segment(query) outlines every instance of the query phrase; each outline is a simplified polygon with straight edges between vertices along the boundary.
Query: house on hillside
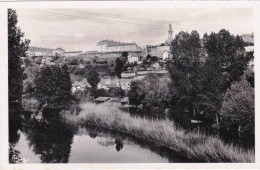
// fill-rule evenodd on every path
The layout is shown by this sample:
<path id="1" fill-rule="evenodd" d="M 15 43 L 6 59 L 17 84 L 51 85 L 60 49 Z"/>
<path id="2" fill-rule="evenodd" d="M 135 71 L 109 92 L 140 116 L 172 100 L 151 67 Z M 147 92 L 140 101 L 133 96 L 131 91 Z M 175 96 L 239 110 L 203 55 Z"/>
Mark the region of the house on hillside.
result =
<path id="1" fill-rule="evenodd" d="M 132 80 L 133 82 L 133 79 L 122 79 L 120 80 L 121 88 L 121 89 L 125 91 L 129 91 L 130 89 L 130 85 Z"/>
<path id="2" fill-rule="evenodd" d="M 100 89 L 104 89 L 109 90 L 111 88 L 118 88 L 119 86 L 119 79 L 117 78 L 113 78 L 109 76 L 103 76 L 98 84 L 97 88 Z"/>
<path id="3" fill-rule="evenodd" d="M 72 93 L 74 93 L 78 91 L 83 91 L 87 88 L 85 87 L 89 87 L 90 89 L 91 86 L 88 82 L 83 80 L 84 81 L 75 81 L 72 85 Z"/>
<path id="4" fill-rule="evenodd" d="M 110 40 L 103 40 L 99 42 L 98 41 L 97 46 L 98 52 L 116 52 L 133 51 L 142 51 L 142 48 L 140 47 L 135 43 L 127 43 L 118 41 Z"/>
<path id="5" fill-rule="evenodd" d="M 254 46 L 246 46 L 245 49 L 246 52 L 254 52 Z"/>
<path id="6" fill-rule="evenodd" d="M 83 64 L 79 64 L 79 66 L 77 67 L 81 68 L 85 68 L 85 65 Z"/>
<path id="7" fill-rule="evenodd" d="M 139 57 L 138 56 L 128 55 L 128 57 L 127 58 L 129 63 L 137 63 L 139 61 Z"/>
<path id="8" fill-rule="evenodd" d="M 152 70 L 159 70 L 161 68 L 158 62 L 154 63 L 149 67 L 151 67 L 154 69 Z"/>
<path id="9" fill-rule="evenodd" d="M 129 97 L 125 97 L 120 100 L 121 105 L 129 105 Z"/>
<path id="10" fill-rule="evenodd" d="M 171 55 L 170 55 L 169 51 L 165 50 L 163 53 L 162 60 L 164 62 L 168 60 L 169 59 L 171 59 Z"/>
<path id="11" fill-rule="evenodd" d="M 121 75 L 122 78 L 132 78 L 136 76 L 136 73 L 134 72 L 122 72 Z"/>
<path id="12" fill-rule="evenodd" d="M 115 84 L 102 84 L 100 87 L 100 89 L 103 89 L 108 90 L 112 88 L 118 88 L 120 87 Z"/>
<path id="13" fill-rule="evenodd" d="M 54 54 L 60 55 L 65 52 L 67 52 L 65 50 L 59 47 L 53 50 L 53 54 L 56 55 Z"/>

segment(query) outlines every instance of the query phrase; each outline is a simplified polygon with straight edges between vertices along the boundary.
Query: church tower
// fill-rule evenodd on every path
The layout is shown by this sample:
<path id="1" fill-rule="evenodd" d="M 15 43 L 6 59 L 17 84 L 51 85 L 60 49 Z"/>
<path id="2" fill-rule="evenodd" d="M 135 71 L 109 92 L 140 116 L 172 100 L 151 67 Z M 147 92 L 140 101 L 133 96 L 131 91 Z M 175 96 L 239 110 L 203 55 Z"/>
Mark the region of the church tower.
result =
<path id="1" fill-rule="evenodd" d="M 165 43 L 168 45 L 170 44 L 173 39 L 173 34 L 172 36 L 173 33 L 171 24 L 169 24 L 168 37 L 168 38 Z"/>
<path id="2" fill-rule="evenodd" d="M 169 24 L 168 36 L 168 40 L 169 44 L 173 39 L 172 34 L 173 33 L 171 24 Z"/>

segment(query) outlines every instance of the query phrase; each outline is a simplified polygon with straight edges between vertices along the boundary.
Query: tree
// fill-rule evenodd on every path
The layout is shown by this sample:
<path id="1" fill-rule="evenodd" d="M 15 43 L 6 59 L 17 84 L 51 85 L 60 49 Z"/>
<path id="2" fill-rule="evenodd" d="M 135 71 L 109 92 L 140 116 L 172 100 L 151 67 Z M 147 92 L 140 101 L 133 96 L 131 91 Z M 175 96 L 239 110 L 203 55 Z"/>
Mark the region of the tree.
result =
<path id="1" fill-rule="evenodd" d="M 42 62 L 42 57 L 36 57 L 35 59 L 35 63 L 40 65 Z"/>
<path id="2" fill-rule="evenodd" d="M 124 65 L 120 58 L 117 58 L 115 62 L 115 73 L 119 80 L 119 85 L 121 89 L 120 78 L 121 80 L 121 73 L 122 75 Z"/>
<path id="3" fill-rule="evenodd" d="M 130 85 L 130 91 L 128 92 L 129 102 L 130 104 L 135 105 L 140 105 L 145 96 L 145 94 L 142 88 L 143 84 L 143 82 L 138 80 L 136 81 L 132 81 Z"/>
<path id="4" fill-rule="evenodd" d="M 170 91 L 170 96 L 171 100 L 170 102 L 171 114 L 175 121 L 181 123 L 187 121 L 187 117 L 191 117 L 196 110 L 200 101 L 201 86 L 202 86 L 201 82 L 202 74 L 201 74 L 203 66 L 202 58 L 204 57 L 200 37 L 197 31 L 192 31 L 191 34 L 186 32 L 182 32 L 178 33 L 172 42 L 171 46 L 172 60 L 168 65 L 168 69 L 170 74 L 171 82 L 169 87 Z M 186 116 L 183 115 L 186 114 Z"/>
<path id="5" fill-rule="evenodd" d="M 234 82 L 240 80 L 245 70 L 248 66 L 248 62 L 252 59 L 253 55 L 245 53 L 244 44 L 243 40 L 238 36 L 231 35 L 227 30 L 221 30 L 217 33 L 212 33 L 209 35 L 205 34 L 203 40 L 203 45 L 207 56 L 205 60 L 205 66 L 203 70 L 203 77 L 202 84 L 204 84 L 201 95 L 201 107 L 203 107 L 203 112 L 207 112 L 209 117 L 212 119 L 216 118 L 221 107 L 224 95 L 226 91 L 230 86 Z"/>
<path id="6" fill-rule="evenodd" d="M 9 97 L 9 101 L 21 101 L 22 94 L 23 88 L 23 82 L 22 78 L 23 72 L 21 66 L 21 59 L 22 57 L 26 57 L 26 51 L 28 50 L 30 41 L 26 39 L 24 40 L 23 41 L 24 34 L 17 25 L 18 20 L 17 19 L 17 15 L 15 10 L 9 9 L 8 10 L 8 79 L 9 89 L 8 93 Z"/>
<path id="7" fill-rule="evenodd" d="M 100 80 L 99 73 L 95 70 L 97 69 L 92 68 L 94 69 L 91 69 L 88 73 L 87 79 L 88 83 L 92 86 L 92 90 L 94 90 L 94 92 L 97 88 L 97 86 Z"/>
<path id="8" fill-rule="evenodd" d="M 80 62 L 76 59 L 72 59 L 74 60 L 70 61 L 70 65 L 78 65 L 79 63 Z"/>
<path id="9" fill-rule="evenodd" d="M 37 99 L 41 104 L 41 105 L 45 105 L 45 104 L 50 108 L 60 109 L 69 108 L 73 101 L 73 98 L 71 92 L 72 86 L 70 76 L 68 71 L 68 67 L 66 65 L 61 67 L 59 66 L 51 66 L 43 68 L 39 73 L 36 78 L 35 83 L 35 95 Z"/>
<path id="10" fill-rule="evenodd" d="M 144 87 L 145 95 L 146 93 L 144 100 L 143 98 L 142 104 L 143 104 L 145 109 L 153 112 L 157 112 L 161 114 L 164 113 L 164 109 L 168 107 L 169 105 L 169 83 L 171 82 L 169 77 L 163 76 L 165 77 L 159 77 L 158 75 L 154 74 L 148 74 L 143 80 L 144 84 L 143 89 Z"/>
<path id="11" fill-rule="evenodd" d="M 254 70 L 250 68 L 248 68 L 245 72 L 244 74 L 246 78 L 246 80 L 250 83 L 251 87 L 255 88 L 254 87 L 254 78 L 255 80 L 254 75 Z"/>
<path id="12" fill-rule="evenodd" d="M 230 88 L 229 88 L 225 94 L 221 109 L 220 110 L 220 116 L 222 125 L 223 125 L 230 128 L 235 127 L 235 129 L 240 131 L 249 132 L 249 133 L 254 132 L 254 117 L 255 113 L 254 102 L 254 90 L 251 86 L 247 81 L 245 76 L 244 75 L 241 81 L 232 83 Z"/>
<path id="13" fill-rule="evenodd" d="M 123 52 L 120 58 L 124 65 L 125 63 L 126 65 L 126 63 L 128 60 L 128 52 Z"/>
<path id="14" fill-rule="evenodd" d="M 148 60 L 152 58 L 151 55 L 148 54 L 146 57 L 147 61 Z"/>

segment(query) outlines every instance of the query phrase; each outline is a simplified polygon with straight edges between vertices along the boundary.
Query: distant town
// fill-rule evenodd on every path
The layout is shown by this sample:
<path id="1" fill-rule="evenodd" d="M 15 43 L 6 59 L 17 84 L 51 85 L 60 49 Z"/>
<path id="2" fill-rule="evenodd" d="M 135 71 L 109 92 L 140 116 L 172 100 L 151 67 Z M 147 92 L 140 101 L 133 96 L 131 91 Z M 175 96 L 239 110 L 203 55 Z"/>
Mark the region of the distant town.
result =
<path id="1" fill-rule="evenodd" d="M 109 65 L 114 66 L 116 59 L 121 56 L 124 51 L 127 55 L 127 62 L 131 65 L 126 70 L 122 72 L 122 79 L 121 88 L 126 91 L 130 90 L 130 85 L 131 81 L 136 80 L 140 80 L 144 78 L 146 74 L 152 73 L 163 74 L 167 74 L 167 71 L 165 67 L 165 64 L 167 60 L 171 59 L 170 43 L 173 39 L 173 32 L 171 24 L 169 24 L 168 36 L 166 41 L 157 45 L 147 45 L 143 48 L 139 46 L 134 42 L 130 43 L 106 39 L 96 43 L 96 50 L 83 52 L 84 51 L 67 51 L 60 47 L 54 48 L 56 49 L 37 47 L 29 47 L 27 53 L 28 57 L 37 63 L 40 67 L 44 67 L 49 65 L 60 65 L 68 63 L 70 68 L 79 69 L 84 69 L 86 64 L 89 65 L 94 65 L 98 67 L 103 67 Z M 117 77 L 111 77 L 105 69 L 103 72 L 101 70 L 101 79 L 98 85 L 98 89 L 103 89 L 107 90 L 111 88 L 119 87 L 119 81 Z M 77 91 L 84 91 L 86 87 L 91 87 L 85 78 L 78 76 L 72 76 L 73 85 L 72 92 L 74 93 Z M 254 51 L 254 33 L 250 34 L 245 34 L 241 36 L 244 41 L 248 44 L 245 48 L 246 52 Z M 253 65 L 253 61 L 251 61 L 249 65 Z M 149 60 L 149 64 L 147 63 L 147 59 Z"/>

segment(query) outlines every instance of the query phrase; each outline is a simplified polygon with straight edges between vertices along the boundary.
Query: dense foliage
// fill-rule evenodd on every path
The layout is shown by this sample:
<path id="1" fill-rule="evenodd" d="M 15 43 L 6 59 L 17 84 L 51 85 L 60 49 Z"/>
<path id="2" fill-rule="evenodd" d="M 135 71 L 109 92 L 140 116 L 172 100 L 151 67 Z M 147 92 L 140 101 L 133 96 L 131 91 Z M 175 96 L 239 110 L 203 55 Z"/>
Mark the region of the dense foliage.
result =
<path id="1" fill-rule="evenodd" d="M 215 121 L 219 112 L 225 92 L 230 86 L 232 82 L 240 80 L 240 79 L 248 65 L 249 60 L 252 58 L 252 54 L 246 54 L 245 52 L 243 40 L 238 36 L 234 36 L 225 30 L 221 30 L 217 33 L 212 33 L 209 35 L 205 34 L 202 40 L 196 31 L 192 31 L 191 34 L 184 32 L 177 34 L 171 44 L 172 56 L 172 61 L 168 62 L 168 67 L 172 82 L 170 85 L 171 102 L 170 103 L 172 116 L 178 121 L 181 122 L 188 117 L 199 115 L 203 119 L 207 119 L 208 122 Z"/>
<path id="2" fill-rule="evenodd" d="M 97 89 L 97 86 L 100 80 L 99 74 L 95 69 L 91 69 L 88 73 L 87 78 L 88 83 L 92 86 L 92 89 Z"/>
<path id="3" fill-rule="evenodd" d="M 120 79 L 121 78 L 121 74 L 123 71 L 123 67 L 124 65 L 120 58 L 117 58 L 115 61 L 115 72 L 116 76 Z"/>
<path id="4" fill-rule="evenodd" d="M 195 30 L 190 34 L 186 32 L 181 32 L 177 34 L 175 38 L 172 42 L 172 57 L 173 59 L 171 63 L 169 63 L 168 68 L 171 77 L 170 92 L 171 100 L 170 104 L 172 115 L 176 122 L 180 122 L 181 123 L 187 121 L 187 114 L 193 114 L 194 110 L 193 109 L 198 106 L 198 104 L 200 101 L 201 87 L 204 85 L 201 83 L 202 75 L 202 71 L 204 55 L 199 34 Z"/>
<path id="5" fill-rule="evenodd" d="M 23 71 L 21 67 L 21 59 L 22 57 L 26 57 L 26 52 L 29 46 L 29 40 L 23 40 L 24 34 L 17 25 L 18 20 L 17 19 L 17 15 L 15 10 L 9 9 L 8 10 L 8 75 L 9 91 L 8 90 L 9 97 L 9 101 L 21 101 L 21 99 L 23 88 Z"/>
<path id="6" fill-rule="evenodd" d="M 35 96 L 39 102 L 43 105 L 44 104 L 51 108 L 68 108 L 72 102 L 73 100 L 71 92 L 72 87 L 71 82 L 70 76 L 69 75 L 68 68 L 66 65 L 61 67 L 57 66 L 51 66 L 43 68 L 39 73 L 36 78 L 35 83 Z"/>
<path id="7" fill-rule="evenodd" d="M 143 80 L 139 81 L 133 81 L 130 86 L 130 90 L 128 94 L 130 104 L 137 105 L 138 105 L 142 104 L 143 108 L 154 113 L 157 112 L 163 113 L 164 109 L 168 107 L 169 101 L 169 92 L 168 83 L 170 83 L 170 79 L 167 77 L 159 77 L 158 75 L 154 74 L 148 74 Z"/>
<path id="8" fill-rule="evenodd" d="M 230 88 L 229 88 L 225 94 L 221 109 L 220 108 L 221 121 L 222 125 L 229 127 L 230 129 L 234 129 L 251 133 L 254 133 L 254 117 L 255 112 L 254 103 L 254 90 L 248 81 L 247 81 L 245 76 L 244 75 L 242 81 L 232 83 Z"/>

